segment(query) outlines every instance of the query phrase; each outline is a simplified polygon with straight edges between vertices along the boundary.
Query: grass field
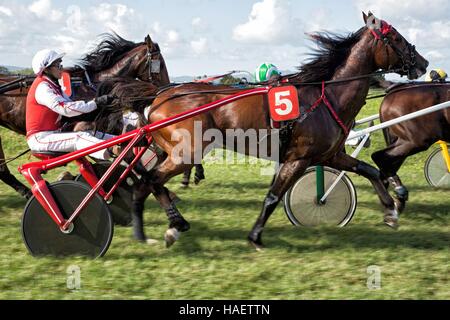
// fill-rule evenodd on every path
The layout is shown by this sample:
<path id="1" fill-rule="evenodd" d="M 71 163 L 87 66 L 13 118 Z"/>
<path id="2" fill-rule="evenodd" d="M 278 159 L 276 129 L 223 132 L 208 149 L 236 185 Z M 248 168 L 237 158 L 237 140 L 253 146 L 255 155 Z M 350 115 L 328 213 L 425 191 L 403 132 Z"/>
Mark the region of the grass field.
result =
<path id="1" fill-rule="evenodd" d="M 271 178 L 258 175 L 260 167 L 252 165 L 228 166 L 206 165 L 207 180 L 199 186 L 186 190 L 179 188 L 180 179 L 176 179 L 169 185 L 183 200 L 178 207 L 192 225 L 191 231 L 183 235 L 179 242 L 169 250 L 164 248 L 162 238 L 167 226 L 165 215 L 153 198 L 147 201 L 145 218 L 147 235 L 161 239 L 160 244 L 154 247 L 138 244 L 131 239 L 131 229 L 117 227 L 111 247 L 105 257 L 94 261 L 84 258 L 51 259 L 33 259 L 22 242 L 20 221 L 25 202 L 10 188 L 0 184 L 0 299 L 450 299 L 449 281 L 450 211 L 449 190 L 434 190 L 426 184 L 422 167 L 430 150 L 408 160 L 399 173 L 410 190 L 410 200 L 406 211 L 401 217 L 399 231 L 393 231 L 382 224 L 383 216 L 379 202 L 368 181 L 350 174 L 357 188 L 359 204 L 355 217 L 348 227 L 341 229 L 330 227 L 311 229 L 292 227 L 280 206 L 269 221 L 263 238 L 268 249 L 260 253 L 254 251 L 246 242 L 246 237 L 259 212 Z M 26 148 L 25 139 L 0 128 L 0 133 L 9 157 Z M 67 268 L 75 265 L 81 269 L 81 290 L 67 289 Z M 369 290 L 367 286 L 367 268 L 374 265 L 381 269 L 381 289 Z M 370 161 L 370 152 L 381 148 L 383 144 L 381 132 L 373 136 L 372 149 L 363 151 L 361 158 Z M 380 101 L 373 101 L 363 109 L 361 117 L 376 113 Z M 17 176 L 17 165 L 29 161 L 24 157 L 10 166 Z M 56 172 L 48 176 L 50 181 L 56 176 Z"/>

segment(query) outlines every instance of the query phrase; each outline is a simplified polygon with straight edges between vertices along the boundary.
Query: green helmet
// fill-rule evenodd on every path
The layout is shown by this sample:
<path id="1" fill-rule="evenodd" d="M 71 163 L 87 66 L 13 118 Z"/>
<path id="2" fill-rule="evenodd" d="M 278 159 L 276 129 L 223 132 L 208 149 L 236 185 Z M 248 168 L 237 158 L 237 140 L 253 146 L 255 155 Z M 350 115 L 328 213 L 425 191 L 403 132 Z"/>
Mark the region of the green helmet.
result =
<path id="1" fill-rule="evenodd" d="M 281 75 L 276 66 L 272 64 L 268 63 L 263 63 L 256 69 L 255 74 L 255 81 L 258 82 L 262 82 L 267 81 L 272 77 Z"/>

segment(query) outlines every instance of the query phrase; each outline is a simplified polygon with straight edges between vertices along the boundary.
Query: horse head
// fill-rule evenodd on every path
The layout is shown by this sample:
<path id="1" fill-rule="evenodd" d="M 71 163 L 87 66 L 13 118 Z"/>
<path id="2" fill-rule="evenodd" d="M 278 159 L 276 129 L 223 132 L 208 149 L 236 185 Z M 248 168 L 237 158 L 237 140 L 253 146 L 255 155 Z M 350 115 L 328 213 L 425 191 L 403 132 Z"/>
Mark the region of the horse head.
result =
<path id="1" fill-rule="evenodd" d="M 149 35 L 147 35 L 140 49 L 145 54 L 140 54 L 135 65 L 136 74 L 136 78 L 145 81 L 150 82 L 154 84 L 159 87 L 164 86 L 170 84 L 170 81 L 166 64 L 161 52 L 159 45 L 153 41 Z"/>
<path id="2" fill-rule="evenodd" d="M 414 45 L 410 44 L 394 27 L 383 20 L 378 19 L 370 12 L 366 15 L 363 11 L 363 18 L 368 30 L 372 33 L 373 37 L 374 60 L 377 67 L 384 70 L 391 70 L 403 76 L 406 75 L 411 80 L 416 79 L 425 74 L 429 63 L 423 56 L 418 53 Z"/>

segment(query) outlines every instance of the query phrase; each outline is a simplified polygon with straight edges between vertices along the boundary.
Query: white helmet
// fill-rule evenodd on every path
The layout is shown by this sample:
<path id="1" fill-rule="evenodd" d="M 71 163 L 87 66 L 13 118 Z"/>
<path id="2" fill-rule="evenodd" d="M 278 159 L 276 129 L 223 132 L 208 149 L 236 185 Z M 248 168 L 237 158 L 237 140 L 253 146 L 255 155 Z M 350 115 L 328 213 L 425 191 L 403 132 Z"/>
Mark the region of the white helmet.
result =
<path id="1" fill-rule="evenodd" d="M 54 62 L 59 59 L 61 59 L 65 56 L 65 52 L 60 54 L 53 50 L 45 49 L 36 53 L 32 61 L 32 67 L 35 74 L 39 76 L 42 75 L 43 71 L 48 67 Z"/>

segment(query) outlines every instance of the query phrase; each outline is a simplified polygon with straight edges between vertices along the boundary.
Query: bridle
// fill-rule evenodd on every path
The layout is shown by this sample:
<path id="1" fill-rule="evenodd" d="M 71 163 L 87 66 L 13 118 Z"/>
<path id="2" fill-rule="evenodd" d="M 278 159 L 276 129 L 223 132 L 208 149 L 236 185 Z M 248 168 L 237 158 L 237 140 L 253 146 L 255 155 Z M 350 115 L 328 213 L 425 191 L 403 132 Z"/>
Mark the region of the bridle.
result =
<path id="1" fill-rule="evenodd" d="M 388 36 L 394 29 L 391 25 L 384 21 L 381 21 L 381 28 L 369 28 L 376 40 L 375 45 L 378 41 L 382 41 L 385 45 L 387 58 L 389 62 L 389 47 L 394 51 L 402 63 L 401 71 L 406 75 L 411 76 L 413 71 L 415 73 L 415 67 L 417 63 L 417 57 L 415 51 L 415 46 L 407 42 L 408 49 L 408 53 L 406 54 L 395 44 L 390 40 Z M 389 66 L 388 70 L 392 70 L 392 66 Z"/>
<path id="2" fill-rule="evenodd" d="M 147 45 L 146 62 L 144 66 L 144 70 L 138 75 L 138 77 L 143 76 L 147 71 L 148 73 L 148 81 L 152 82 L 156 80 L 161 82 L 161 52 L 158 45 L 155 45 L 156 49 L 152 51 Z"/>

